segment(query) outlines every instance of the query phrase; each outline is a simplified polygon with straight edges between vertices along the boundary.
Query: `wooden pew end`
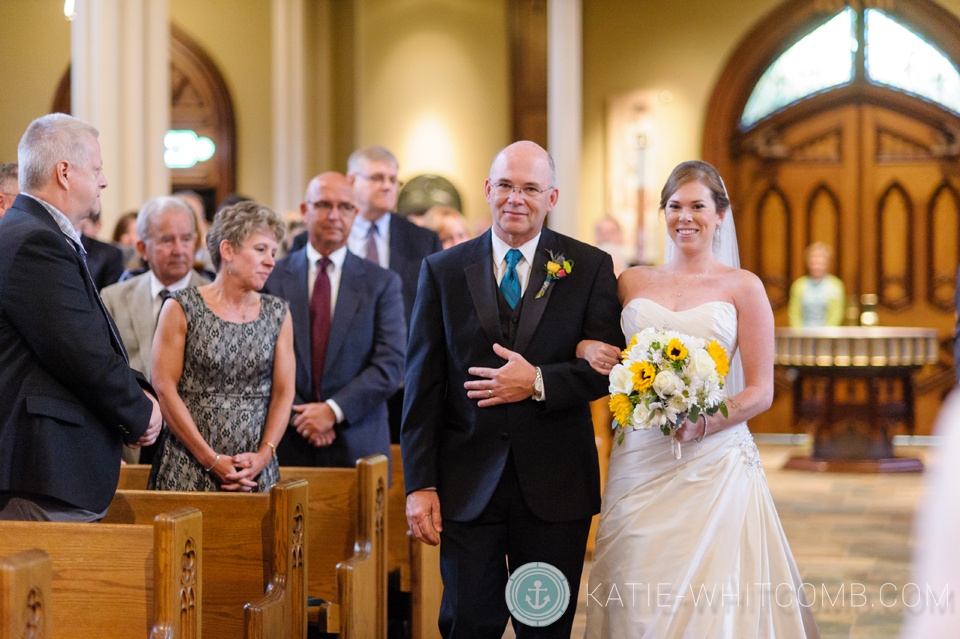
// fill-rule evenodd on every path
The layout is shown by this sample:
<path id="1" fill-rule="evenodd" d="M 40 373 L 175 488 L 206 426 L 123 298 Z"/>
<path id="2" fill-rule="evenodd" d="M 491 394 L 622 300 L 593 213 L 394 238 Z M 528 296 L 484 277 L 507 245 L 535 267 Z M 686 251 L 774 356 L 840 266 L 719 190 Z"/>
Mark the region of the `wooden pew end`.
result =
<path id="1" fill-rule="evenodd" d="M 51 615 L 49 606 L 52 580 L 52 563 L 49 555 L 44 550 L 33 549 L 22 551 L 7 557 L 0 557 L 0 609 L 13 613 L 0 618 L 0 637 L 32 637 L 36 639 L 45 639 L 52 636 Z"/>

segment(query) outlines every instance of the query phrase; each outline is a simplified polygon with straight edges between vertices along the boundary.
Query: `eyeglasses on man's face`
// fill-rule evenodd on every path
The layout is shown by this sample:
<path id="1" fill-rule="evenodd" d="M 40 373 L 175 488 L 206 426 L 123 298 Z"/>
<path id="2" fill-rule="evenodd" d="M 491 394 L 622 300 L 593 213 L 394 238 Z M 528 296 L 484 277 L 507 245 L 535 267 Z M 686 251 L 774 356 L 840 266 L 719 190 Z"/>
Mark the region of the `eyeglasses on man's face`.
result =
<path id="1" fill-rule="evenodd" d="M 382 186 L 387 183 L 392 186 L 395 186 L 399 189 L 403 187 L 404 182 L 399 180 L 396 175 L 385 175 L 381 173 L 376 173 L 372 175 L 361 173 L 357 173 L 355 174 L 379 186 Z"/>
<path id="2" fill-rule="evenodd" d="M 553 189 L 554 187 L 549 187 L 545 189 L 541 189 L 536 186 L 532 185 L 515 186 L 509 182 L 501 180 L 491 184 L 492 190 L 499 196 L 509 197 L 515 191 L 527 198 L 534 198 Z"/>
<path id="3" fill-rule="evenodd" d="M 340 202 L 335 205 L 331 202 L 322 200 L 321 201 L 309 202 L 305 202 L 309 207 L 314 208 L 324 214 L 328 214 L 335 208 L 339 214 L 351 214 L 356 209 L 355 205 L 349 202 Z"/>

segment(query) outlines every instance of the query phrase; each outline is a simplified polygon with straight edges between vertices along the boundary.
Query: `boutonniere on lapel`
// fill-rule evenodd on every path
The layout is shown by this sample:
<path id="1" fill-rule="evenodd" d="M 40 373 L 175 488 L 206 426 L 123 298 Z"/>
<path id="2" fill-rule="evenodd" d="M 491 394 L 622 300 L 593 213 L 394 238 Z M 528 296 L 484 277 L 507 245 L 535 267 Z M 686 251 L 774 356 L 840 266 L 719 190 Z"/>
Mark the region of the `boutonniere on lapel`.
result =
<path id="1" fill-rule="evenodd" d="M 550 255 L 550 260 L 545 264 L 546 272 L 546 278 L 542 287 L 534 299 L 538 299 L 544 296 L 553 281 L 566 278 L 572 271 L 574 261 L 565 259 L 562 253 L 554 254 L 550 249 L 545 249 Z"/>

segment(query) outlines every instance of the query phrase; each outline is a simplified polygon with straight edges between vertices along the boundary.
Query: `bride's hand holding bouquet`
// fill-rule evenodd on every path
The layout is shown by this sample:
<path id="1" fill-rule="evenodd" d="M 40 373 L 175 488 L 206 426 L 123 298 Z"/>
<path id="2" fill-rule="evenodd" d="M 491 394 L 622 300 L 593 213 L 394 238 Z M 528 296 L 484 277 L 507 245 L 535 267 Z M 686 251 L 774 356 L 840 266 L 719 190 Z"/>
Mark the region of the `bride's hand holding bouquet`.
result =
<path id="1" fill-rule="evenodd" d="M 656 426 L 667 436 L 674 436 L 675 458 L 680 459 L 680 441 L 699 440 L 706 432 L 706 418 L 719 411 L 725 418 L 728 414 L 723 389 L 729 366 L 728 354 L 719 343 L 669 330 L 661 331 L 647 328 L 634 336 L 622 354 L 620 363 L 613 366 L 610 372 L 610 407 L 614 417 L 613 427 L 618 434 L 617 443 L 622 444 L 627 429 L 649 429 Z M 698 438 L 696 424 L 702 416 L 704 420 L 704 429 Z M 695 428 L 685 426 L 686 419 Z"/>

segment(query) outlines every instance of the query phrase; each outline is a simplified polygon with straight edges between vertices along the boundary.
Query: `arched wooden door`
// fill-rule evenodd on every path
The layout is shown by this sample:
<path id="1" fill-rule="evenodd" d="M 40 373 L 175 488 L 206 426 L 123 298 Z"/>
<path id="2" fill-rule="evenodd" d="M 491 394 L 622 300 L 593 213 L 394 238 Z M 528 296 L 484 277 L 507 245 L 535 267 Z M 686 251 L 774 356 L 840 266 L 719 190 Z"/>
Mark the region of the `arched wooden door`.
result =
<path id="1" fill-rule="evenodd" d="M 210 158 L 192 165 L 171 167 L 171 192 L 190 189 L 196 191 L 203 198 L 208 219 L 212 218 L 216 205 L 227 195 L 235 191 L 236 177 L 236 129 L 232 100 L 225 82 L 216 65 L 203 49 L 178 27 L 171 25 L 171 67 L 170 71 L 171 91 L 171 130 L 193 131 L 197 136 L 207 138 L 213 142 L 215 150 Z M 52 107 L 53 112 L 70 113 L 71 98 L 70 71 L 68 67 L 57 88 Z"/>
<path id="2" fill-rule="evenodd" d="M 715 92 L 708 116 L 704 156 L 728 176 L 737 221 L 742 264 L 763 279 L 779 327 L 787 325 L 788 286 L 805 272 L 803 248 L 817 240 L 835 248 L 834 272 L 843 280 L 852 303 L 863 293 L 877 293 L 881 325 L 935 327 L 943 342 L 940 367 L 924 372 L 918 383 L 917 432 L 927 433 L 944 393 L 954 384 L 951 351 L 954 323 L 954 298 L 960 243 L 960 76 L 952 55 L 960 51 L 960 21 L 929 2 L 843 4 L 792 2 L 784 5 L 757 28 L 781 32 L 778 43 L 766 36 L 767 52 L 744 46 L 736 53 Z M 755 429 L 769 432 L 790 431 L 788 384 L 781 378 L 774 408 L 750 424 Z M 911 46 L 923 49 L 914 63 L 950 65 L 934 73 L 928 67 L 911 69 Z M 891 59 L 896 69 L 883 71 Z"/>

